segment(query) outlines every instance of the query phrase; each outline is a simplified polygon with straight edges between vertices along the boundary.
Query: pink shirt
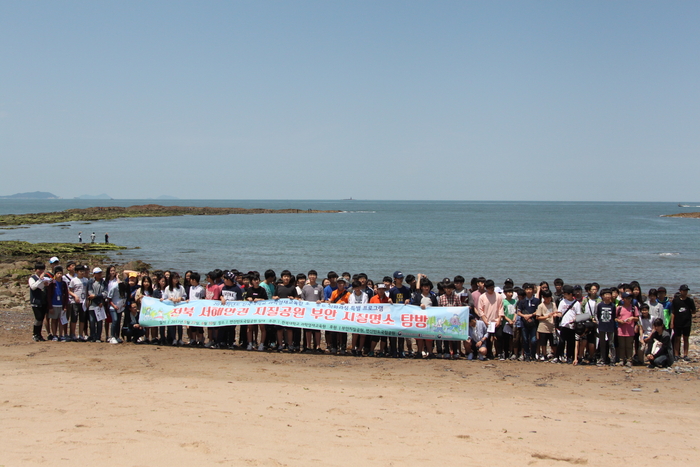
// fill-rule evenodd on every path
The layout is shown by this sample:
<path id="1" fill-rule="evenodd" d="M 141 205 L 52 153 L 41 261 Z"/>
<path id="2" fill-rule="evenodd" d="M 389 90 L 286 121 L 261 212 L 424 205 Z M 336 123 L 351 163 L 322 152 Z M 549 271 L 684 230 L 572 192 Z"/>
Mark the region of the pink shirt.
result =
<path id="1" fill-rule="evenodd" d="M 480 295 L 477 306 L 477 313 L 482 319 L 485 318 L 487 322 L 496 322 L 499 316 L 504 316 L 502 300 L 502 295 L 494 293 L 490 294 L 487 292 Z"/>
<path id="2" fill-rule="evenodd" d="M 624 320 L 633 317 L 638 317 L 639 315 L 637 308 L 633 306 L 632 309 L 627 309 L 622 305 L 617 307 L 617 319 Z M 635 335 L 635 322 L 630 322 L 628 323 L 618 323 L 618 335 L 624 337 L 630 337 Z"/>

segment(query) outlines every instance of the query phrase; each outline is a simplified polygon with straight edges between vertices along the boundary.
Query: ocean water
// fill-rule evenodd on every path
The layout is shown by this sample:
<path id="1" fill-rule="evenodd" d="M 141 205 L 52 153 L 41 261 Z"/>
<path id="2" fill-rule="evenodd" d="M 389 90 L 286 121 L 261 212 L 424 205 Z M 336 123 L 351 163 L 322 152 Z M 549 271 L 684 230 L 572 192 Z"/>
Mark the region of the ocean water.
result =
<path id="1" fill-rule="evenodd" d="M 282 214 L 137 218 L 62 225 L 37 225 L 26 229 L 0 230 L 0 240 L 18 239 L 33 242 L 77 242 L 77 233 L 82 230 L 85 242 L 94 230 L 100 242 L 108 231 L 111 242 L 140 249 L 131 249 L 116 257 L 121 261 L 138 258 L 162 269 L 208 271 L 215 268 L 244 270 L 289 269 L 294 273 L 317 269 L 322 276 L 329 271 L 366 272 L 375 282 L 399 269 L 406 274 L 423 273 L 436 280 L 460 274 L 468 278 L 482 275 L 501 284 L 508 276 L 518 283 L 563 278 L 567 283 L 580 284 L 596 281 L 606 286 L 637 279 L 644 289 L 661 285 L 675 289 L 682 283 L 690 284 L 691 292 L 700 291 L 700 219 L 659 218 L 660 215 L 693 210 L 670 203 L 407 201 L 275 200 L 0 200 L 0 214 L 54 211 L 92 206 L 148 204 L 284 209 L 283 208 L 342 210 L 340 214 Z"/>

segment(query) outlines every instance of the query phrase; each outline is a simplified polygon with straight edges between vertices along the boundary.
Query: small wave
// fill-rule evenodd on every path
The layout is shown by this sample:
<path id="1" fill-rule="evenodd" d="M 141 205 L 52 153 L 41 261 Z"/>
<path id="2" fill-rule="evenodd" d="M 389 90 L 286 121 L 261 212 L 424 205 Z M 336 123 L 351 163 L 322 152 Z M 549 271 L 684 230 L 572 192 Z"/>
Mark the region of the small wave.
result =
<path id="1" fill-rule="evenodd" d="M 365 211 L 360 210 L 356 211 L 341 211 L 341 213 L 375 213 L 378 211 L 371 211 L 369 210 Z"/>
<path id="2" fill-rule="evenodd" d="M 659 256 L 665 257 L 669 257 L 678 256 L 681 254 L 679 253 L 669 252 L 665 252 L 663 253 L 659 253 Z"/>

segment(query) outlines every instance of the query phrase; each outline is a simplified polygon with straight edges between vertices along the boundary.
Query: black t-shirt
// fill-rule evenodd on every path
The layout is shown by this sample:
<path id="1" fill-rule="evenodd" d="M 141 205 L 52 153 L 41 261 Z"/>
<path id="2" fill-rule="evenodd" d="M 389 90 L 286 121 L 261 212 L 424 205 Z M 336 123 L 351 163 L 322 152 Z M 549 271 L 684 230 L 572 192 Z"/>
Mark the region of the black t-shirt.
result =
<path id="1" fill-rule="evenodd" d="M 265 300 L 268 299 L 267 293 L 265 289 L 260 286 L 256 288 L 251 286 L 246 289 L 245 294 L 245 299 L 261 299 Z"/>
<path id="2" fill-rule="evenodd" d="M 240 287 L 236 285 L 230 286 L 225 285 L 221 291 L 221 296 L 225 298 L 226 301 L 238 301 L 243 300 L 243 293 Z"/>
<path id="3" fill-rule="evenodd" d="M 598 304 L 596 310 L 596 318 L 598 322 L 598 330 L 601 332 L 615 332 L 615 325 L 616 307 L 614 303 L 606 304 L 602 302 Z"/>
<path id="4" fill-rule="evenodd" d="M 696 307 L 694 301 L 691 297 L 686 297 L 684 300 L 679 297 L 675 297 L 672 302 L 671 309 L 674 319 L 674 326 L 682 326 L 691 322 L 692 318 L 691 313 L 696 311 Z"/>
<path id="5" fill-rule="evenodd" d="M 297 298 L 298 296 L 296 289 L 296 286 L 292 285 L 286 285 L 281 284 L 277 286 L 277 295 L 280 299 L 291 298 Z"/>

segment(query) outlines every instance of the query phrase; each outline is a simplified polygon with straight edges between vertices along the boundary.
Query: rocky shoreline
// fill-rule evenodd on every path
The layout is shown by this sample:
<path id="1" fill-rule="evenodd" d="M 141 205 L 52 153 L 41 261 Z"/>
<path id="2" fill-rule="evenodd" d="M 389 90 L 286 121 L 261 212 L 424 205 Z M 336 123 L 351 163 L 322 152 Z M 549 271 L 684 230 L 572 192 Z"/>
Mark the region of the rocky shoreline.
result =
<path id="1" fill-rule="evenodd" d="M 278 210 L 257 208 L 256 209 L 200 207 L 186 206 L 165 206 L 154 204 L 147 205 L 137 205 L 126 207 L 115 206 L 111 207 L 94 207 L 82 209 L 71 209 L 63 211 L 42 213 L 16 214 L 0 215 L 0 228 L 25 225 L 40 224 L 50 224 L 70 222 L 87 222 L 132 217 L 160 217 L 194 215 L 220 215 L 243 214 L 298 214 L 321 213 L 337 213 L 342 212 L 337 210 L 287 209 Z"/>

